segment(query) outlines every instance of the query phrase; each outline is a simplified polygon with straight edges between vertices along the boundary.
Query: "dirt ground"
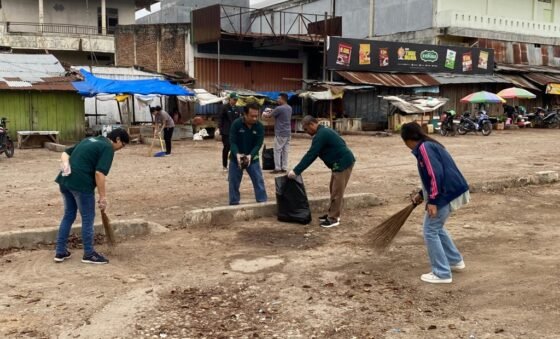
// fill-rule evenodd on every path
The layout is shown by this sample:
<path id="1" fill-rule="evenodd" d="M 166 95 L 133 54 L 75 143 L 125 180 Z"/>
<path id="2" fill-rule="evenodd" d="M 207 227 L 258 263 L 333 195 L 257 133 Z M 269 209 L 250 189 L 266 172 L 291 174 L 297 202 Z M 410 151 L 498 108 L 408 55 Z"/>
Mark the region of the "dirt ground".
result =
<path id="1" fill-rule="evenodd" d="M 422 212 L 416 209 L 388 252 L 380 254 L 370 249 L 363 234 L 405 204 L 405 195 L 418 184 L 414 160 L 396 136 L 387 138 L 345 137 L 359 159 L 349 187 L 349 192 L 373 192 L 388 200 L 388 205 L 364 210 L 348 210 L 339 228 L 321 229 L 315 220 L 308 226 L 280 223 L 271 218 L 211 227 L 196 227 L 122 242 L 114 251 L 98 246 L 112 260 L 109 265 L 97 266 L 80 264 L 80 249 L 73 249 L 73 258 L 61 264 L 52 263 L 52 249 L 46 247 L 31 251 L 16 251 L 0 256 L 0 309 L 0 337 L 91 338 L 535 338 L 560 338 L 560 300 L 559 225 L 560 184 L 528 187 L 490 194 L 473 194 L 473 202 L 453 215 L 447 225 L 465 259 L 467 270 L 453 275 L 453 285 L 431 285 L 420 282 L 419 275 L 430 271 L 420 229 Z M 227 200 L 227 183 L 219 162 L 220 147 L 212 141 L 178 143 L 174 157 L 147 158 L 144 146 L 131 146 L 118 153 L 109 180 L 110 214 L 116 219 L 144 218 L 175 228 L 185 209 L 221 205 Z M 528 174 L 541 170 L 558 170 L 558 131 L 527 130 L 480 136 L 442 138 L 470 182 Z M 57 225 L 62 206 L 53 181 L 59 155 L 42 150 L 16 151 L 16 158 L 0 160 L 3 193 L 1 230 Z M 318 162 L 304 175 L 309 196 L 325 195 L 329 172 Z M 294 139 L 292 163 L 302 155 L 310 141 L 306 139 Z M 251 187 L 246 179 L 243 193 L 244 201 L 251 201 Z M 274 199 L 272 175 L 266 174 L 269 196 Z"/>

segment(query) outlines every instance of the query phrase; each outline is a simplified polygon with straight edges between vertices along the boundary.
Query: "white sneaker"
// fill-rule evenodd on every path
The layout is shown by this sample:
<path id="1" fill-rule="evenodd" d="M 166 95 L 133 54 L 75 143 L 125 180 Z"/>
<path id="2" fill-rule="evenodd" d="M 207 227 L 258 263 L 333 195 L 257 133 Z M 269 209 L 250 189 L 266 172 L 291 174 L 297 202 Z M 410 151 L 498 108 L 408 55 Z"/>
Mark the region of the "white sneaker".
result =
<path id="1" fill-rule="evenodd" d="M 437 277 L 433 272 L 432 272 L 425 274 L 421 275 L 421 280 L 425 282 L 432 283 L 436 283 L 434 284 L 441 283 L 450 283 L 452 282 L 452 278 L 445 278 L 447 279 Z"/>
<path id="2" fill-rule="evenodd" d="M 462 271 L 466 266 L 463 260 L 462 260 L 458 263 L 450 266 L 452 271 Z"/>

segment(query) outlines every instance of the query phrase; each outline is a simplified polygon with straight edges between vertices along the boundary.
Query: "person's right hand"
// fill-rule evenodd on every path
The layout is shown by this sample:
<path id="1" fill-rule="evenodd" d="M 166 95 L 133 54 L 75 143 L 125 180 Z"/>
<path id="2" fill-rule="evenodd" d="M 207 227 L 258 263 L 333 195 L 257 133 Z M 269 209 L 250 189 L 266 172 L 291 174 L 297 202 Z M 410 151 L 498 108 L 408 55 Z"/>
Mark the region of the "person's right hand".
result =
<path id="1" fill-rule="evenodd" d="M 416 194 L 411 196 L 411 202 L 417 205 L 421 204 L 423 202 L 423 198 L 421 194 L 420 193 L 416 193 Z"/>
<path id="2" fill-rule="evenodd" d="M 106 198 L 104 197 L 100 197 L 98 201 L 98 206 L 100 210 L 105 211 L 107 207 L 108 204 Z"/>
<path id="3" fill-rule="evenodd" d="M 238 153 L 236 156 L 238 167 L 241 168 L 242 161 L 241 158 L 245 155 Z"/>

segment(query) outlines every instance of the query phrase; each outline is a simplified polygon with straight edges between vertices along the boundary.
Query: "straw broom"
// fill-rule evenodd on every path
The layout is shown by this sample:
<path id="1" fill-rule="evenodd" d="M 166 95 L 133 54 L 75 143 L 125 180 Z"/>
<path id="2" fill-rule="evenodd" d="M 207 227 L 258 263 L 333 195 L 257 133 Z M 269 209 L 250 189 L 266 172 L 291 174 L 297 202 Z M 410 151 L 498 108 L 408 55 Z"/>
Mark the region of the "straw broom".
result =
<path id="1" fill-rule="evenodd" d="M 109 247 L 114 247 L 116 244 L 115 236 L 114 231 L 110 223 L 109 217 L 107 215 L 104 210 L 101 210 L 102 221 L 104 228 L 105 233 L 108 243 Z"/>
<path id="2" fill-rule="evenodd" d="M 412 203 L 401 210 L 377 226 L 366 234 L 366 238 L 373 247 L 380 250 L 386 249 L 395 237 L 412 212 L 419 204 Z"/>

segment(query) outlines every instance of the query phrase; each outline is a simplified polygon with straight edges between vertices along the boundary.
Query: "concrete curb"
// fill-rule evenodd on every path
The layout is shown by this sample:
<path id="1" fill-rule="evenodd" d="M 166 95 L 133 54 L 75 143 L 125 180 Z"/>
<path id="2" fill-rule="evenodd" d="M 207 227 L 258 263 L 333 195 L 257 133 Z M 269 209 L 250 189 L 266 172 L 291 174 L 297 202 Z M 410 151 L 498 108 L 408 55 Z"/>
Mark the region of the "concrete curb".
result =
<path id="1" fill-rule="evenodd" d="M 530 185 L 544 185 L 554 183 L 559 181 L 559 173 L 555 171 L 540 171 L 533 175 L 503 179 L 471 184 L 469 189 L 471 193 L 490 192 L 501 191 L 505 189 L 522 187 Z"/>
<path id="2" fill-rule="evenodd" d="M 55 242 L 58 231 L 58 227 L 45 227 L 45 228 L 0 232 L 0 249 L 17 248 L 26 248 L 33 247 L 38 244 L 51 244 Z M 140 219 L 134 219 L 132 220 L 115 221 L 111 223 L 118 241 L 130 237 L 168 232 L 168 229 L 158 224 L 152 222 L 148 222 Z M 72 229 L 71 233 L 81 237 L 81 225 L 75 225 Z M 102 224 L 95 224 L 94 229 L 96 234 L 104 234 L 103 228 Z"/>
<path id="3" fill-rule="evenodd" d="M 228 224 L 237 221 L 247 221 L 259 218 L 276 216 L 277 212 L 277 207 L 276 202 L 268 202 L 264 203 L 257 203 L 233 206 L 222 206 L 218 207 L 194 210 L 186 212 L 180 224 L 183 227 L 190 227 L 196 225 L 205 225 Z M 348 209 L 365 208 L 382 205 L 384 202 L 375 195 L 371 193 L 362 193 L 358 194 L 349 194 L 344 197 L 344 208 Z M 310 207 L 312 211 L 327 211 L 330 201 L 330 197 L 309 198 Z"/>

